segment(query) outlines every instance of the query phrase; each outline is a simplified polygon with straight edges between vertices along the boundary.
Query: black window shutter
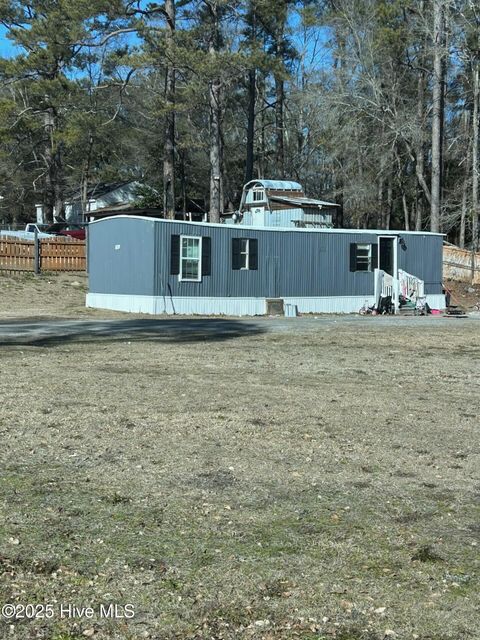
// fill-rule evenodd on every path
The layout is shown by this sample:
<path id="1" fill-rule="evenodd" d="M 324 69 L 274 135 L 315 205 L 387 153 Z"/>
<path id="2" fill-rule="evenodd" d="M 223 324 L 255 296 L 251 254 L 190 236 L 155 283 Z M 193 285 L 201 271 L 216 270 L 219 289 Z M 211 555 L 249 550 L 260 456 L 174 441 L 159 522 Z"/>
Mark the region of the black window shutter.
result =
<path id="1" fill-rule="evenodd" d="M 180 272 L 180 235 L 171 235 L 171 248 L 170 275 L 178 275 Z"/>
<path id="2" fill-rule="evenodd" d="M 240 248 L 241 244 L 240 242 L 240 238 L 232 238 L 232 270 L 239 270 L 241 265 L 240 258 Z"/>
<path id="3" fill-rule="evenodd" d="M 350 271 L 353 272 L 357 270 L 356 268 L 357 250 L 357 244 L 355 243 L 351 243 L 350 246 Z"/>
<path id="4" fill-rule="evenodd" d="M 211 275 L 211 237 L 202 237 L 202 275 L 207 276 Z"/>
<path id="5" fill-rule="evenodd" d="M 373 270 L 378 267 L 378 244 L 372 244 L 371 247 L 371 271 L 375 271 Z"/>
<path id="6" fill-rule="evenodd" d="M 258 239 L 249 239 L 249 270 L 258 270 Z"/>

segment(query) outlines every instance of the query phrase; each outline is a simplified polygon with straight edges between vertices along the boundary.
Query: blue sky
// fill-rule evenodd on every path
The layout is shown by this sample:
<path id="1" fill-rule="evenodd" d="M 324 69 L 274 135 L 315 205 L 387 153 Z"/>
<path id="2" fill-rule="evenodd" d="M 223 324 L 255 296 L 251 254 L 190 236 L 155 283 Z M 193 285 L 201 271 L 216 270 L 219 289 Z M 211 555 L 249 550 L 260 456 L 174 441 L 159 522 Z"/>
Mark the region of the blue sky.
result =
<path id="1" fill-rule="evenodd" d="M 0 25 L 0 57 L 10 57 L 16 54 L 15 48 L 10 41 L 6 36 L 8 30 L 4 26 Z"/>

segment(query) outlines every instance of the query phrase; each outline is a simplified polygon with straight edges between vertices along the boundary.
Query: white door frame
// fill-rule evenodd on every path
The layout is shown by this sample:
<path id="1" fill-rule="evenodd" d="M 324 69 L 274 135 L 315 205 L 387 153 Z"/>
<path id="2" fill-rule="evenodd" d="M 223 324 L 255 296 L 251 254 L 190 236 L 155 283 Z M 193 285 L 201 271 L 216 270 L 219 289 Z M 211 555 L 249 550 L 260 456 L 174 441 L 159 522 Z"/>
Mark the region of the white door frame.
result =
<path id="1" fill-rule="evenodd" d="M 399 293 L 398 270 L 398 236 L 390 234 L 384 234 L 379 236 L 378 235 L 377 268 L 380 269 L 380 239 L 388 239 L 393 240 L 393 290 L 394 295 L 392 303 L 393 302 L 396 312 L 399 306 Z"/>

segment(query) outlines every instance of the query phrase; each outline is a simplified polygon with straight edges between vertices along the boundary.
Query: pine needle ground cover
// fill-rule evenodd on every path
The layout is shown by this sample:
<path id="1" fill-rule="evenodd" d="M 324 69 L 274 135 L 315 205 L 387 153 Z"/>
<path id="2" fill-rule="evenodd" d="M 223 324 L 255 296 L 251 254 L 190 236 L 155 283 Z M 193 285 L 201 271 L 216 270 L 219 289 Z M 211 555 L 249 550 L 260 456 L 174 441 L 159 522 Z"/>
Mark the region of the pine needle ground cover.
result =
<path id="1" fill-rule="evenodd" d="M 2 604 L 53 604 L 55 614 L 49 618 L 0 621 L 1 638 L 69 640 L 87 637 L 128 639 L 227 638 L 379 640 L 385 637 L 426 640 L 462 640 L 478 634 L 480 498 L 478 427 L 479 362 L 478 321 L 383 322 L 382 318 L 354 322 L 338 318 L 325 321 L 255 321 L 262 329 L 220 336 L 208 333 L 114 336 L 80 333 L 67 340 L 2 344 L 0 388 L 0 592 Z M 42 316 L 48 288 L 49 313 L 85 315 L 82 288 L 61 278 L 47 281 L 21 280 L 22 295 Z M 69 615 L 60 616 L 60 606 L 93 607 L 94 617 Z M 101 605 L 119 604 L 116 618 L 99 614 Z M 1 303 L 4 316 L 13 314 L 8 292 Z M 19 289 L 13 289 L 16 307 L 26 316 Z M 125 604 L 134 605 L 134 617 L 121 617 Z"/>

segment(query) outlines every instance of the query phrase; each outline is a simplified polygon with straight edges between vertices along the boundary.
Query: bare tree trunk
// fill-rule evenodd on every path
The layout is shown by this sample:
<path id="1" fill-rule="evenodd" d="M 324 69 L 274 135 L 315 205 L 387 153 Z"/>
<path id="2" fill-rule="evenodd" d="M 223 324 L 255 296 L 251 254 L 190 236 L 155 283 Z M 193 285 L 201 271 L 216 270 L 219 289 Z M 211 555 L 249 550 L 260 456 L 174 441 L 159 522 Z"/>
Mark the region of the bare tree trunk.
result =
<path id="1" fill-rule="evenodd" d="M 221 123 L 222 119 L 221 90 L 221 81 L 219 77 L 215 77 L 209 84 L 210 137 L 210 194 L 209 217 L 210 222 L 215 223 L 220 222 L 220 216 L 223 212 L 222 201 L 222 194 L 223 190 L 222 183 L 222 146 Z M 216 64 L 216 59 L 220 46 L 219 20 L 218 5 L 216 1 L 211 1 L 208 5 L 211 15 L 212 23 L 209 46 L 209 52 L 213 63 Z"/>
<path id="2" fill-rule="evenodd" d="M 425 191 L 426 184 L 425 179 L 425 158 L 424 135 L 424 129 L 423 125 L 424 117 L 425 85 L 425 74 L 422 68 L 419 72 L 417 84 L 417 119 L 418 125 L 417 136 L 417 141 L 415 153 L 415 169 L 418 183 L 421 189 L 418 193 L 417 200 L 417 207 L 415 223 L 415 231 L 421 231 L 423 222 L 423 199 L 422 190 Z"/>
<path id="3" fill-rule="evenodd" d="M 54 106 L 46 106 L 44 113 L 44 142 L 45 186 L 43 202 L 43 213 L 45 222 L 52 222 L 57 218 L 62 218 L 64 213 L 64 196 L 62 147 L 61 143 L 55 142 L 54 137 L 56 126 L 56 114 Z M 48 105 L 49 100 L 47 95 L 44 99 Z"/>
<path id="4" fill-rule="evenodd" d="M 376 224 L 377 228 L 382 228 L 384 215 L 383 214 L 383 192 L 384 180 L 382 174 L 378 181 L 377 201 L 377 205 L 378 209 L 376 217 Z"/>
<path id="5" fill-rule="evenodd" d="M 406 195 L 404 188 L 401 186 L 402 199 L 402 203 L 404 214 L 404 229 L 407 231 L 411 230 L 410 229 L 409 218 L 409 213 Z"/>
<path id="6" fill-rule="evenodd" d="M 185 156 L 185 152 L 182 150 L 179 155 L 180 155 L 180 182 L 181 194 L 182 208 L 182 212 L 185 216 L 187 207 L 186 203 L 187 199 L 186 192 L 186 177 Z"/>
<path id="7" fill-rule="evenodd" d="M 256 69 L 250 69 L 248 73 L 248 112 L 247 131 L 246 154 L 246 159 L 245 182 L 247 183 L 253 179 L 254 171 L 254 153 L 255 131 L 256 90 Z"/>
<path id="8" fill-rule="evenodd" d="M 54 220 L 63 220 L 65 208 L 64 201 L 64 174 L 62 158 L 63 147 L 63 143 L 57 143 L 53 153 L 53 164 L 52 169 L 54 197 Z"/>
<path id="9" fill-rule="evenodd" d="M 424 208 L 423 197 L 421 192 L 417 194 L 416 204 L 416 208 L 415 231 L 421 231 L 423 223 L 423 214 Z"/>
<path id="10" fill-rule="evenodd" d="M 45 188 L 43 206 L 43 210 L 44 222 L 52 223 L 54 219 L 55 203 L 55 185 L 54 164 L 53 137 L 55 125 L 54 113 L 52 107 L 47 107 L 44 113 L 44 126 L 45 146 L 44 151 L 45 173 Z"/>
<path id="11" fill-rule="evenodd" d="M 275 80 L 275 90 L 276 94 L 275 111 L 275 125 L 276 147 L 276 151 L 277 179 L 285 179 L 285 158 L 284 135 L 284 104 L 285 100 L 284 85 L 283 79 L 277 76 Z"/>
<path id="12" fill-rule="evenodd" d="M 391 176 L 388 182 L 387 193 L 387 205 L 385 225 L 385 229 L 388 230 L 390 229 L 393 206 L 393 190 L 392 179 Z"/>
<path id="13" fill-rule="evenodd" d="M 431 152 L 432 156 L 431 201 L 431 232 L 440 232 L 441 190 L 441 162 L 443 118 L 443 98 L 444 66 L 442 58 L 443 54 L 444 26 L 444 0 L 434 0 L 433 4 L 434 14 L 434 48 L 432 102 L 432 139 Z"/>
<path id="14" fill-rule="evenodd" d="M 257 73 L 255 67 L 248 70 L 248 107 L 247 126 L 246 157 L 245 180 L 246 183 L 252 180 L 254 176 L 254 156 L 255 130 L 256 112 L 257 90 L 256 84 L 257 80 Z M 248 8 L 249 32 L 248 40 L 252 51 L 254 47 L 257 39 L 257 20 L 256 3 L 254 0 L 250 0 Z"/>
<path id="15" fill-rule="evenodd" d="M 459 247 L 465 248 L 466 228 L 466 224 L 468 205 L 468 193 L 470 181 L 471 160 L 472 154 L 472 142 L 470 132 L 470 110 L 465 108 L 464 117 L 464 142 L 467 148 L 462 191 L 462 198 L 460 224 L 459 235 Z"/>
<path id="16" fill-rule="evenodd" d="M 260 149 L 258 155 L 258 178 L 266 178 L 266 118 L 265 109 L 262 106 L 260 120 Z M 262 73 L 259 85 L 259 104 L 263 105 L 265 98 L 265 79 Z"/>
<path id="17" fill-rule="evenodd" d="M 275 74 L 275 130 L 276 152 L 276 171 L 278 179 L 285 179 L 285 138 L 284 119 L 285 97 L 285 83 L 281 71 Z M 278 22 L 274 32 L 274 52 L 279 66 L 283 66 L 284 60 L 284 33 L 286 16 L 281 15 L 277 17 Z"/>
<path id="18" fill-rule="evenodd" d="M 94 140 L 92 135 L 90 132 L 89 138 L 89 142 L 88 147 L 87 156 L 85 160 L 81 181 L 81 221 L 84 222 L 86 221 L 86 216 L 88 208 L 88 188 L 90 177 L 92 159 L 92 155 Z"/>
<path id="19" fill-rule="evenodd" d="M 167 25 L 165 46 L 167 63 L 166 64 L 165 87 L 164 94 L 166 106 L 164 141 L 163 176 L 163 196 L 164 214 L 166 218 L 174 219 L 175 215 L 175 96 L 176 72 L 174 62 L 175 55 L 174 50 L 174 39 L 176 23 L 175 4 L 174 0 L 165 0 L 165 13 Z"/>
<path id="20" fill-rule="evenodd" d="M 479 70 L 480 64 L 477 59 L 474 64 L 473 75 L 473 101 L 472 136 L 472 252 L 478 251 L 478 230 L 480 209 L 479 204 L 479 129 L 480 85 Z M 472 281 L 474 274 L 472 270 Z"/>
<path id="21" fill-rule="evenodd" d="M 417 89 L 417 127 L 416 134 L 417 136 L 415 154 L 415 169 L 418 183 L 421 189 L 417 194 L 416 205 L 416 209 L 415 230 L 421 231 L 423 223 L 423 199 L 422 190 L 429 201 L 431 199 L 429 190 L 425 180 L 424 173 L 425 170 L 424 165 L 425 143 L 424 136 L 424 114 L 425 109 L 424 105 L 425 99 L 425 73 L 422 67 L 418 72 Z M 420 56 L 420 64 L 423 68 L 424 61 L 423 45 L 422 41 L 422 52 Z M 419 13 L 423 16 L 424 1 L 420 0 Z"/>
<path id="22" fill-rule="evenodd" d="M 462 193 L 461 217 L 460 220 L 459 241 L 459 245 L 462 250 L 465 246 L 466 217 L 467 216 L 468 190 L 468 175 L 466 172 L 464 179 Z"/>
<path id="23" fill-rule="evenodd" d="M 219 222 L 221 210 L 221 198 L 222 188 L 221 183 L 222 179 L 221 166 L 221 138 L 220 134 L 221 120 L 220 96 L 221 92 L 220 82 L 217 78 L 210 83 L 209 90 L 210 114 L 210 203 L 209 216 L 210 222 Z"/>

